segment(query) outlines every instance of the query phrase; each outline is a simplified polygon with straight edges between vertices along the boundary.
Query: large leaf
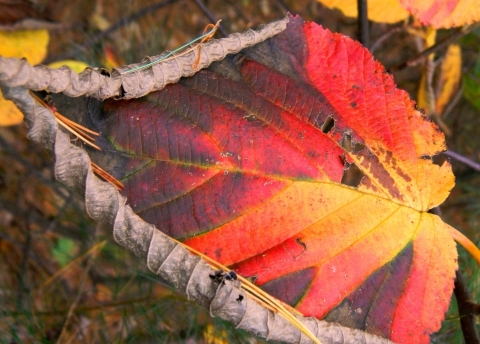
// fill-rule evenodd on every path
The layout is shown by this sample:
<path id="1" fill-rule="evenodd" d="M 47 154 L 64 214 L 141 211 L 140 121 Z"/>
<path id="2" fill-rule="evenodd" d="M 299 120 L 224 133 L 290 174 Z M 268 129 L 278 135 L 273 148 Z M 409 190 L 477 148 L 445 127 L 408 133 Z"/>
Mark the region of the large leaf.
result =
<path id="1" fill-rule="evenodd" d="M 164 89 L 137 100 L 106 101 L 103 115 L 91 118 L 108 140 L 99 140 L 106 154 L 96 162 L 124 181 L 129 202 L 139 215 L 162 230 L 248 277 L 255 277 L 258 285 L 304 313 L 368 331 L 398 342 L 427 344 L 430 334 L 438 329 L 451 297 L 457 254 L 449 227 L 427 210 L 443 202 L 455 182 L 448 161 L 437 166 L 430 157 L 445 149 L 443 134 L 417 110 L 405 91 L 397 90 L 392 79 L 361 45 L 342 35 L 332 33 L 315 24 L 291 17 L 286 31 L 275 37 Z M 344 169 L 354 163 L 364 176 L 361 182 L 353 186 L 342 184 Z"/>

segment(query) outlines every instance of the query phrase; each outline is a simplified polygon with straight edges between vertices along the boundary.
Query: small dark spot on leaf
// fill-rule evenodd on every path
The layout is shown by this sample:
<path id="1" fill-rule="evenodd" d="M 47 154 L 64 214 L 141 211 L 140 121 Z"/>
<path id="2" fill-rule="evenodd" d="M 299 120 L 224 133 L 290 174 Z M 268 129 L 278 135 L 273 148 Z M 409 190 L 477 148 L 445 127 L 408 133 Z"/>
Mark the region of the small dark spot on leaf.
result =
<path id="1" fill-rule="evenodd" d="M 251 114 L 250 114 L 247 116 L 242 117 L 247 120 L 249 122 L 254 122 L 256 120 L 256 116 L 255 116 Z"/>
<path id="2" fill-rule="evenodd" d="M 350 103 L 350 104 L 352 108 L 356 108 L 357 107 L 357 103 L 355 102 L 354 102 Z"/>

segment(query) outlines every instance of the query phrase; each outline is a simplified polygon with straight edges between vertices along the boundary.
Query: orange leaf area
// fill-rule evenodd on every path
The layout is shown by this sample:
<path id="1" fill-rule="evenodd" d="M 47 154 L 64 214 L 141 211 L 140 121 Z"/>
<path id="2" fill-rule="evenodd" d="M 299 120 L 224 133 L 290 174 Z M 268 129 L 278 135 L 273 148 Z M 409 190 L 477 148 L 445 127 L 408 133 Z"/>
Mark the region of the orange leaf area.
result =
<path id="1" fill-rule="evenodd" d="M 124 176 L 125 192 L 135 212 L 161 230 L 256 282 L 269 293 L 304 313 L 377 334 L 400 343 L 428 343 L 430 334 L 438 329 L 449 304 L 457 262 L 457 254 L 451 228 L 426 210 L 443 203 L 455 183 L 449 162 L 436 165 L 431 157 L 445 149 L 444 137 L 437 127 L 417 110 L 407 93 L 396 88 L 392 78 L 367 50 L 353 40 L 292 16 L 286 31 L 257 46 L 139 100 L 109 101 L 104 104 L 100 131 L 106 133 L 109 144 L 101 147 L 105 153 L 113 152 L 106 164 L 116 166 L 115 173 Z M 342 183 L 344 173 L 353 163 L 364 177 L 351 187 Z"/>
<path id="2" fill-rule="evenodd" d="M 448 28 L 466 25 L 480 20 L 480 7 L 477 0 L 399 0 L 402 5 L 425 25 L 432 26 L 436 28 Z"/>
<path id="3" fill-rule="evenodd" d="M 368 19 L 375 22 L 394 23 L 404 20 L 410 15 L 400 4 L 399 0 L 368 0 L 367 5 Z M 357 0 L 317 0 L 329 8 L 337 8 L 347 17 L 358 17 Z"/>

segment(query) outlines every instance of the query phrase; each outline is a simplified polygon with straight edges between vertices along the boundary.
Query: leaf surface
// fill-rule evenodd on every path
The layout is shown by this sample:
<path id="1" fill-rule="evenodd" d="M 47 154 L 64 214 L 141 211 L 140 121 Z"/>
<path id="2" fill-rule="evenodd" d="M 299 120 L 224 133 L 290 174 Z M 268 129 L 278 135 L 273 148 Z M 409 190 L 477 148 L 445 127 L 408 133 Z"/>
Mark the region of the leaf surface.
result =
<path id="1" fill-rule="evenodd" d="M 436 28 L 448 28 L 461 26 L 471 24 L 480 20 L 480 7 L 477 0 L 399 0 L 402 5 L 413 15 L 420 20 L 421 24 L 432 26 Z"/>
<path id="2" fill-rule="evenodd" d="M 161 230 L 256 281 L 264 289 L 307 315 L 334 321 L 404 343 L 428 343 L 430 334 L 438 329 L 451 297 L 457 254 L 449 227 L 427 210 L 443 202 L 455 182 L 448 161 L 436 166 L 430 157 L 445 149 L 443 134 L 416 109 L 406 92 L 397 89 L 392 79 L 361 45 L 344 36 L 332 33 L 313 23 L 304 23 L 299 17 L 291 17 L 286 31 L 260 44 L 141 99 L 104 102 L 103 115 L 93 120 L 108 139 L 100 143 L 106 155 L 98 163 L 125 184 L 125 192 L 134 211 Z M 364 177 L 353 186 L 342 184 L 343 170 L 354 163 Z"/>

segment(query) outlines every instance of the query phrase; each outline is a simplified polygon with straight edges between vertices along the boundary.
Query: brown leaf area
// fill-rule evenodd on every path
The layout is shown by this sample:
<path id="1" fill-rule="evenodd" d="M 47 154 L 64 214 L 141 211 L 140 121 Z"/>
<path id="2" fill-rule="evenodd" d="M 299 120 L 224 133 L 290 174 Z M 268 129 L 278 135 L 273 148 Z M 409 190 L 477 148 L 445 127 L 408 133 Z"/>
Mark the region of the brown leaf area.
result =
<path id="1" fill-rule="evenodd" d="M 33 146 L 26 138 L 26 129 L 21 126 L 0 129 L 0 264 L 1 268 L 0 289 L 6 301 L 1 305 L 0 338 L 10 338 L 14 332 L 20 342 L 47 340 L 66 343 L 113 342 L 210 342 L 221 341 L 241 343 L 254 339 L 219 321 L 210 319 L 207 311 L 187 302 L 144 269 L 137 259 L 111 241 L 111 235 L 96 227 L 85 214 L 83 204 L 71 191 L 54 181 L 51 158 L 42 148 Z M 8 17 L 11 21 L 41 15 L 46 8 L 51 20 L 69 27 L 61 32 L 52 30 L 47 62 L 73 57 L 89 62 L 105 60 L 105 51 L 90 43 L 89 39 L 100 37 L 98 42 L 112 49 L 128 63 L 140 61 L 145 55 L 156 55 L 166 49 L 173 49 L 200 35 L 207 24 L 211 22 L 193 1 L 178 1 L 132 20 L 122 27 L 102 37 L 102 31 L 91 21 L 93 14 L 100 12 L 110 25 L 155 3 L 145 0 L 133 2 L 108 0 L 101 1 L 102 6 L 99 10 L 93 1 L 62 2 L 44 0 L 38 10 L 24 7 L 27 1 L 18 1 L 19 9 Z M 306 20 L 312 20 L 334 31 L 356 38 L 357 30 L 355 21 L 323 6 L 317 0 L 240 2 L 214 0 L 207 3 L 209 9 L 230 34 L 283 17 L 286 11 L 299 14 Z M 453 161 L 458 184 L 442 208 L 444 219 L 478 243 L 480 239 L 478 220 L 480 196 L 475 190 L 480 189 L 480 177 L 470 169 Z M 417 53 L 417 37 L 408 33 L 407 26 L 379 24 L 371 24 L 371 40 L 376 46 L 374 54 L 386 67 L 397 65 Z M 480 143 L 478 139 L 479 115 L 461 100 L 445 120 L 452 132 L 448 147 L 479 160 Z M 395 72 L 395 81 L 413 97 L 417 94 L 422 70 L 420 65 Z M 438 341 L 451 342 L 459 338 L 459 323 L 453 320 L 445 323 L 442 332 L 437 335 Z M 463 65 L 472 64 L 478 56 L 478 44 L 462 45 Z M 460 266 L 470 279 L 476 269 L 461 251 Z M 58 252 L 71 253 L 66 262 L 59 261 Z M 79 52 L 72 48 L 71 42 L 85 47 Z M 446 319 L 458 316 L 454 311 Z M 106 239 L 104 247 L 95 249 Z"/>
<path id="2" fill-rule="evenodd" d="M 45 14 L 42 14 L 41 7 L 39 3 L 35 3 L 27 0 L 0 0 L 0 23 L 4 25 L 13 24 L 16 22 L 29 18 L 41 18 L 45 17 Z"/>

